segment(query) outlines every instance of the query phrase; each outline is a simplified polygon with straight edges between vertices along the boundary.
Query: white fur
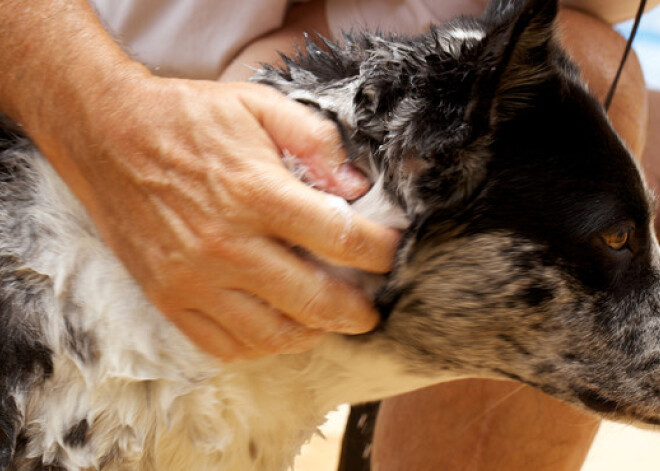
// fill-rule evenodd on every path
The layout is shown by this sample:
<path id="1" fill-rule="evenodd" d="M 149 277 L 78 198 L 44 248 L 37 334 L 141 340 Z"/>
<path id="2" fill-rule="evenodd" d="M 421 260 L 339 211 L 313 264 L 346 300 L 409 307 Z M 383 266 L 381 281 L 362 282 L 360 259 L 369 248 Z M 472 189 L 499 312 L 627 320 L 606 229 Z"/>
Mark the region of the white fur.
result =
<path id="1" fill-rule="evenodd" d="M 366 194 L 352 204 L 352 209 L 364 216 L 379 223 L 396 229 L 403 230 L 409 226 L 410 222 L 404 211 L 399 206 L 394 204 L 387 195 L 383 186 L 385 178 L 381 175 Z"/>
<path id="2" fill-rule="evenodd" d="M 467 40 L 478 40 L 476 41 L 482 40 L 485 36 L 485 32 L 481 30 L 471 30 L 456 29 L 448 31 L 453 39 L 464 41 Z"/>
<path id="3" fill-rule="evenodd" d="M 55 298 L 47 310 L 48 338 L 54 350 L 55 374 L 28 398 L 17 395 L 32 438 L 27 454 L 58 462 L 69 469 L 93 468 L 116 469 L 274 471 L 289 468 L 301 445 L 310 438 L 328 411 L 345 401 L 363 401 L 417 388 L 437 381 L 408 374 L 386 347 L 373 343 L 358 343 L 330 334 L 318 348 L 305 354 L 276 356 L 256 361 L 223 365 L 202 353 L 148 302 L 129 275 L 99 239 L 83 209 L 49 165 L 35 157 L 35 168 L 42 176 L 38 204 L 29 216 L 52 231 L 27 265 L 52 279 Z M 83 362 L 66 348 L 67 332 L 62 318 L 65 309 L 77 329 L 93 332 L 98 344 L 96 361 Z M 402 227 L 405 223 L 402 215 L 388 222 L 384 216 L 391 209 L 377 188 L 355 205 L 377 209 L 368 215 Z M 63 434 L 84 418 L 90 425 L 90 441 L 79 449 L 63 443 Z M 101 462 L 107 456 L 120 458 L 118 464 Z"/>

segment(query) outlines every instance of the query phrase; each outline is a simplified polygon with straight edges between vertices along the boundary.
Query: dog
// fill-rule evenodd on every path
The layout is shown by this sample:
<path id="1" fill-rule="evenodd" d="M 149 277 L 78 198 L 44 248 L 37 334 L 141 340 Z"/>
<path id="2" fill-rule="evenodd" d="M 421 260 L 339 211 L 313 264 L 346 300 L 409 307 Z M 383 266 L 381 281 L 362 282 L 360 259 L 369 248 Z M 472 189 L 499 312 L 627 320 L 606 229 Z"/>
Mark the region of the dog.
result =
<path id="1" fill-rule="evenodd" d="M 329 335 L 312 351 L 224 365 L 203 353 L 156 311 L 99 237 L 86 212 L 31 142 L 4 127 L 0 168 L 0 468 L 8 470 L 285 470 L 330 410 L 342 403 L 367 401 L 462 377 L 513 379 L 608 418 L 650 425 L 660 424 L 660 251 L 653 230 L 653 199 L 630 152 L 614 132 L 600 104 L 591 96 L 554 36 L 557 0 L 493 0 L 482 17 L 457 19 L 414 37 L 367 33 L 347 35 L 341 45 L 318 38 L 281 68 L 265 66 L 254 79 L 314 108 L 338 124 L 353 162 L 373 181 L 373 188 L 352 208 L 382 222 L 397 220 L 404 228 L 393 271 L 379 280 L 373 299 L 383 318 L 375 331 L 361 336 Z"/>

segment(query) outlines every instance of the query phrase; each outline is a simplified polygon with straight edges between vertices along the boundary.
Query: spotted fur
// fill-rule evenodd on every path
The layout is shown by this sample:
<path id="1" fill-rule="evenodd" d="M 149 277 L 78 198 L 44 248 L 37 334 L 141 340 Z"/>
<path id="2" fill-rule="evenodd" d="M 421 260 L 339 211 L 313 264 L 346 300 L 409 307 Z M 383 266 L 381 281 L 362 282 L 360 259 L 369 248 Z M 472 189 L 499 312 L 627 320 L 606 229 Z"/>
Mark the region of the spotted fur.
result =
<path id="1" fill-rule="evenodd" d="M 508 378 L 527 383 L 563 400 L 611 418 L 647 424 L 660 424 L 660 292 L 658 243 L 652 229 L 652 202 L 638 167 L 553 37 L 556 0 L 495 0 L 481 18 L 455 20 L 415 38 L 366 33 L 346 37 L 342 46 L 321 39 L 280 69 L 266 66 L 254 79 L 318 109 L 339 123 L 352 159 L 376 184 L 353 208 L 404 230 L 393 273 L 379 280 L 374 299 L 384 319 L 374 333 L 353 337 L 330 336 L 312 352 L 223 365 L 197 349 L 150 305 L 129 275 L 101 242 L 85 210 L 29 141 L 6 128 L 0 135 L 0 466 L 9 470 L 166 470 L 197 469 L 278 471 L 286 468 L 329 410 L 342 402 L 361 402 L 460 377 Z M 627 245 L 618 251 L 608 246 L 602 236 L 621 227 L 631 230 Z"/>

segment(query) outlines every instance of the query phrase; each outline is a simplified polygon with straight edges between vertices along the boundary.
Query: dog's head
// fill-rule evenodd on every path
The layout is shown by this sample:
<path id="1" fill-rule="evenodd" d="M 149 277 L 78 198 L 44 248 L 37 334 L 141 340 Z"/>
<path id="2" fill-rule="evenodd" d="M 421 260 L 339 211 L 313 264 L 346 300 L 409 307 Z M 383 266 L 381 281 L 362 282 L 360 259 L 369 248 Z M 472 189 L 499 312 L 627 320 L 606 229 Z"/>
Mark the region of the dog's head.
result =
<path id="1" fill-rule="evenodd" d="M 379 182 L 393 203 L 403 208 L 412 224 L 405 232 L 394 272 L 377 300 L 385 319 L 376 335 L 391 339 L 412 368 L 425 375 L 448 369 L 466 375 L 512 378 L 532 385 L 557 397 L 613 417 L 660 424 L 660 269 L 658 244 L 652 229 L 652 200 L 632 156 L 610 126 L 601 106 L 588 92 L 553 36 L 558 2 L 545 0 L 514 1 L 493 1 L 482 18 L 457 20 L 414 38 L 363 35 L 346 38 L 345 46 L 308 44 L 308 53 L 288 62 L 284 70 L 267 68 L 258 79 L 324 111 L 339 122 L 354 160 Z"/>

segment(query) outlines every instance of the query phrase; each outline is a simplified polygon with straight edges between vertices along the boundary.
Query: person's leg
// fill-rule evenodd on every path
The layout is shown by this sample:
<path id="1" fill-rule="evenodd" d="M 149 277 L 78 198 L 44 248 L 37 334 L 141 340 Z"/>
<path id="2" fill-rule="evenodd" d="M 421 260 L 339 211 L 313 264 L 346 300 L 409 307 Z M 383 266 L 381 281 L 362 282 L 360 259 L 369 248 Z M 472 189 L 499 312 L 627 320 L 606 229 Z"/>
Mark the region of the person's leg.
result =
<path id="1" fill-rule="evenodd" d="M 461 380 L 384 401 L 381 405 L 374 436 L 372 468 L 375 471 L 441 470 L 446 471 L 470 470 L 497 471 L 548 471 L 579 470 L 598 427 L 598 422 L 589 416 L 531 388 L 509 381 Z"/>
<path id="2" fill-rule="evenodd" d="M 649 184 L 654 190 L 657 196 L 660 197 L 660 90 L 654 90 L 649 92 L 649 120 L 647 130 L 646 143 L 642 161 L 643 167 Z M 656 217 L 655 225 L 657 233 L 660 233 L 660 217 Z"/>
<path id="3" fill-rule="evenodd" d="M 528 387 L 514 383 L 483 380 L 465 380 L 445 384 L 384 401 L 381 406 L 374 433 L 372 464 L 375 471 L 433 470 L 454 471 L 462 470 L 479 471 L 579 471 L 599 424 L 596 418 Z M 563 11 L 560 22 L 562 38 L 569 52 L 582 67 L 583 76 L 596 96 L 604 100 L 617 68 L 626 42 L 605 23 L 575 11 Z M 646 93 L 639 63 L 632 55 L 626 67 L 609 114 L 614 126 L 636 155 L 641 155 L 644 145 L 647 115 Z M 656 151 L 649 159 L 655 157 L 660 165 L 660 152 Z M 660 184 L 660 169 L 655 176 Z"/>

